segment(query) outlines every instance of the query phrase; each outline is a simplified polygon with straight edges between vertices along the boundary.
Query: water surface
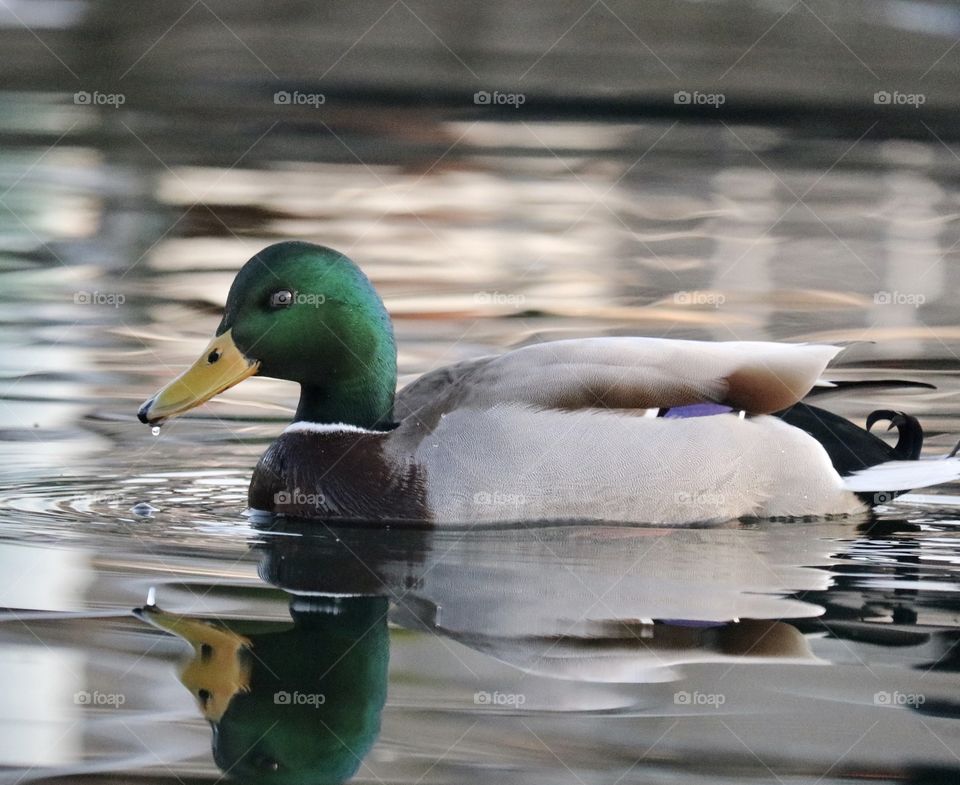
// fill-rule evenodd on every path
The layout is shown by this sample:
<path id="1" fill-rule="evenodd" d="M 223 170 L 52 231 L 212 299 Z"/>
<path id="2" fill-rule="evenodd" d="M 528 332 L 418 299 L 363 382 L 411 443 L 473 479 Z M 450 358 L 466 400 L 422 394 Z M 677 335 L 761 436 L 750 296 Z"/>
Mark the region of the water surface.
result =
<path id="1" fill-rule="evenodd" d="M 223 767 L 265 782 L 288 771 L 368 782 L 525 782 L 952 782 L 960 774 L 958 488 L 948 486 L 903 498 L 859 519 L 786 523 L 763 521 L 674 530 L 637 526 L 523 526 L 448 532 L 282 526 L 268 529 L 244 515 L 246 487 L 254 461 L 293 413 L 297 390 L 287 383 L 255 378 L 154 435 L 135 420 L 136 406 L 207 343 L 236 268 L 263 245 L 284 237 L 321 241 L 351 254 L 376 283 L 396 321 L 402 383 L 433 367 L 537 340 L 606 333 L 700 339 L 857 340 L 834 377 L 896 376 L 937 384 L 937 390 L 859 393 L 829 403 L 860 423 L 873 408 L 905 409 L 924 421 L 929 455 L 948 451 L 958 438 L 957 161 L 941 144 L 815 134 L 747 124 L 507 120 L 370 109 L 361 118 L 330 107 L 321 124 L 252 114 L 265 140 L 234 161 L 197 164 L 195 144 L 169 139 L 158 159 L 116 122 L 163 123 L 163 107 L 135 118 L 85 106 L 9 97 L 34 132 L 7 131 L 0 161 L 0 320 L 0 573 L 0 763 L 4 782 L 101 780 L 109 772 L 130 781 L 218 781 Z M 177 673 L 191 647 L 130 611 L 145 604 L 152 586 L 159 606 L 198 625 L 213 621 L 253 642 L 255 683 L 211 756 L 211 729 Z M 231 127 L 210 122 L 208 145 L 234 143 Z"/>

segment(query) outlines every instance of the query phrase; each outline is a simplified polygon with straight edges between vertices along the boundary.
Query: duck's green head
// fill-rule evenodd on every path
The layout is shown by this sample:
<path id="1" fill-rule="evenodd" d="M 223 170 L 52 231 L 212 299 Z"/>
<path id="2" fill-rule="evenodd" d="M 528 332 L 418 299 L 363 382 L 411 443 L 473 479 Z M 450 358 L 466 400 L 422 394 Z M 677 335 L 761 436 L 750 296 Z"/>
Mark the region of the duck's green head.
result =
<path id="1" fill-rule="evenodd" d="M 378 427 L 390 422 L 396 381 L 396 351 L 390 318 L 370 281 L 350 259 L 331 248 L 294 241 L 273 244 L 252 257 L 238 273 L 230 289 L 223 317 L 214 337 L 194 365 L 144 403 L 137 414 L 142 422 L 156 424 L 188 410 L 255 374 L 300 382 L 302 391 L 297 418 L 318 422 L 342 422 L 365 427 Z"/>

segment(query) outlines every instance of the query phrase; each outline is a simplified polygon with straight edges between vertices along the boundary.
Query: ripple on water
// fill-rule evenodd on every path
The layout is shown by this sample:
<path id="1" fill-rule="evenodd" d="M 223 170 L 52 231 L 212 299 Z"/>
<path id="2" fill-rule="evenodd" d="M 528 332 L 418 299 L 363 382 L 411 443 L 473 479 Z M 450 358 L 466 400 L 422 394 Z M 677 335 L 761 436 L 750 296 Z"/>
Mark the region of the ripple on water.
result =
<path id="1" fill-rule="evenodd" d="M 137 527 L 141 530 L 152 528 L 148 523 L 161 527 L 174 528 L 187 523 L 199 527 L 214 527 L 209 531 L 220 531 L 225 524 L 245 527 L 246 492 L 249 480 L 248 471 L 240 469 L 204 469 L 206 470 L 149 472 L 132 476 L 112 475 L 47 478 L 0 487 L 0 524 L 5 537 L 76 537 L 122 528 Z"/>

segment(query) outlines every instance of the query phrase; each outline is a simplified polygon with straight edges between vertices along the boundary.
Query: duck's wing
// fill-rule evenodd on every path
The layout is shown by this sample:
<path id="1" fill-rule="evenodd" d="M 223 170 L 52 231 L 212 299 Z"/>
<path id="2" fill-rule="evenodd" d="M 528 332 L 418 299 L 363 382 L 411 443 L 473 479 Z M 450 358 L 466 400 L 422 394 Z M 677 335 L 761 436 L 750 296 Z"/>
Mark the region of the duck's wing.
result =
<path id="1" fill-rule="evenodd" d="M 465 379 L 474 373 L 478 368 L 495 360 L 498 356 L 483 356 L 428 371 L 400 390 L 396 396 L 394 406 L 394 416 L 396 420 L 402 421 L 419 413 L 424 413 L 453 398 L 459 397 Z"/>
<path id="2" fill-rule="evenodd" d="M 843 347 L 820 344 L 784 344 L 769 342 L 711 342 L 629 337 L 605 337 L 549 342 L 527 346 L 496 357 L 473 360 L 428 373 L 400 392 L 395 410 L 399 420 L 419 412 L 418 418 L 427 423 L 441 414 L 461 408 L 488 408 L 504 403 L 528 405 L 535 408 L 573 410 L 595 408 L 622 409 L 645 409 L 713 402 L 759 414 L 778 411 L 797 403 L 817 382 L 820 374 Z"/>

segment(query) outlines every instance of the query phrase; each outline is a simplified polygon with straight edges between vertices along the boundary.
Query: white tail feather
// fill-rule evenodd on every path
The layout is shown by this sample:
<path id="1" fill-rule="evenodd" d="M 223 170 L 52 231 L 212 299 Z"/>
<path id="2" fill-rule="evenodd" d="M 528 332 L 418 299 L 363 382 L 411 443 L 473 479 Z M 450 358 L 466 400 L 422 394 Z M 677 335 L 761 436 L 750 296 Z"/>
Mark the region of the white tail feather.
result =
<path id="1" fill-rule="evenodd" d="M 852 492 L 892 491 L 909 490 L 932 486 L 960 479 L 960 457 L 943 457 L 910 461 L 889 461 L 856 472 L 844 478 L 844 486 Z"/>

